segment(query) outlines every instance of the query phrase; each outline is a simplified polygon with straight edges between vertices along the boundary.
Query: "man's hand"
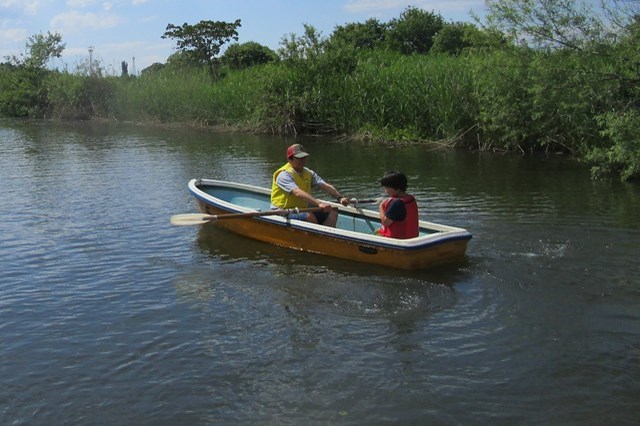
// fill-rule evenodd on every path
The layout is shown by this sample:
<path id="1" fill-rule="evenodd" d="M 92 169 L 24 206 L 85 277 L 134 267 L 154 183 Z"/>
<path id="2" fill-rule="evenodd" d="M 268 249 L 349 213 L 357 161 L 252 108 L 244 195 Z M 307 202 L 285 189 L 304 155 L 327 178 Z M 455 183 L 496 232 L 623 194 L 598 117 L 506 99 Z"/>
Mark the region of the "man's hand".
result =
<path id="1" fill-rule="evenodd" d="M 347 197 L 341 196 L 338 200 L 339 203 L 345 206 L 348 206 L 350 203 L 350 199 Z"/>
<path id="2" fill-rule="evenodd" d="M 330 212 L 332 208 L 331 204 L 330 204 L 323 202 L 319 202 L 318 205 L 318 207 L 322 208 L 325 212 Z"/>

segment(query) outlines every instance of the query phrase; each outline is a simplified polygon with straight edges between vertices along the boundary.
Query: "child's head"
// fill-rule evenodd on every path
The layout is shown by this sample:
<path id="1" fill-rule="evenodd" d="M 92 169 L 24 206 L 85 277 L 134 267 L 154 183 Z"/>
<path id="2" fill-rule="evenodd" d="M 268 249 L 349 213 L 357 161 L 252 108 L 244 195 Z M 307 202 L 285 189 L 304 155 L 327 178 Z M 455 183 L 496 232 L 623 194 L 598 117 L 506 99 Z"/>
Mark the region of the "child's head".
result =
<path id="1" fill-rule="evenodd" d="M 406 176 L 402 172 L 396 171 L 389 171 L 381 178 L 380 182 L 381 186 L 390 188 L 401 191 L 406 191 L 408 185 Z"/>

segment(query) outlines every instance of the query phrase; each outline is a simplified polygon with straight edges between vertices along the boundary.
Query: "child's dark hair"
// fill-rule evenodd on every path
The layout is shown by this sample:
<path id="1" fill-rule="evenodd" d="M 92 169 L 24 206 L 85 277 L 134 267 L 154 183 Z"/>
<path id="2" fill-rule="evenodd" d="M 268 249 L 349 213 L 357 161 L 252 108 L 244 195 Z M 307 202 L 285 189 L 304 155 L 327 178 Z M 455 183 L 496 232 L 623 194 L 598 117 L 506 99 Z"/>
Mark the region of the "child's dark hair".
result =
<path id="1" fill-rule="evenodd" d="M 392 188 L 396 190 L 406 191 L 408 185 L 406 176 L 401 172 L 393 170 L 388 172 L 381 178 L 380 182 L 381 186 L 386 187 Z"/>

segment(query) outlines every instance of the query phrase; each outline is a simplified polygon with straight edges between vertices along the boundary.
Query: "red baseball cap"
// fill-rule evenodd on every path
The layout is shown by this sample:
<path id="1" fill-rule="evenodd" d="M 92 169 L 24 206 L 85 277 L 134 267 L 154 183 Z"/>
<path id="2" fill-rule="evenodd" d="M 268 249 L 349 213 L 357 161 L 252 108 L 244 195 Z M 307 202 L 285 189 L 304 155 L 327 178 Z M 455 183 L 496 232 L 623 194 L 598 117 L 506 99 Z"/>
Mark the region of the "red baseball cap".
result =
<path id="1" fill-rule="evenodd" d="M 309 156 L 309 155 L 305 150 L 303 146 L 299 144 L 294 144 L 290 146 L 289 146 L 287 150 L 287 158 L 295 157 L 296 158 L 303 158 Z"/>

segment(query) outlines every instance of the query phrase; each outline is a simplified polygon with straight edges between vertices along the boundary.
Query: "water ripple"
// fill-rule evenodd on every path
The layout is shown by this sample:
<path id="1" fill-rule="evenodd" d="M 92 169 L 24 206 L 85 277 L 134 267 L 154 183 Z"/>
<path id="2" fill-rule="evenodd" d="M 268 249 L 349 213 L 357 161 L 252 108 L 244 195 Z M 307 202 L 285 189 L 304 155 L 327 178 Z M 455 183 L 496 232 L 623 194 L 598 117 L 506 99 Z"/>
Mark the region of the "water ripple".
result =
<path id="1" fill-rule="evenodd" d="M 314 424 L 590 423 L 602 417 L 613 423 L 632 424 L 640 412 L 638 399 L 640 264 L 636 261 L 640 238 L 638 191 L 615 183 L 591 183 L 583 172 L 548 165 L 553 159 L 527 165 L 518 159 L 432 151 L 418 145 L 385 147 L 320 140 L 303 140 L 313 152 L 312 165 L 326 178 L 358 198 L 380 196 L 379 175 L 397 161 L 410 177 L 410 188 L 419 200 L 421 218 L 466 227 L 473 233 L 467 260 L 461 264 L 424 271 L 395 271 L 287 250 L 234 236 L 213 226 L 171 227 L 169 216 L 196 210 L 185 184 L 192 177 L 223 178 L 267 186 L 289 140 L 213 134 L 204 130 L 127 128 L 107 123 L 58 124 L 43 122 L 0 126 L 3 201 L 0 205 L 0 377 L 1 424 L 88 424 L 109 422 L 120 424 L 253 424 L 257 423 Z"/>

